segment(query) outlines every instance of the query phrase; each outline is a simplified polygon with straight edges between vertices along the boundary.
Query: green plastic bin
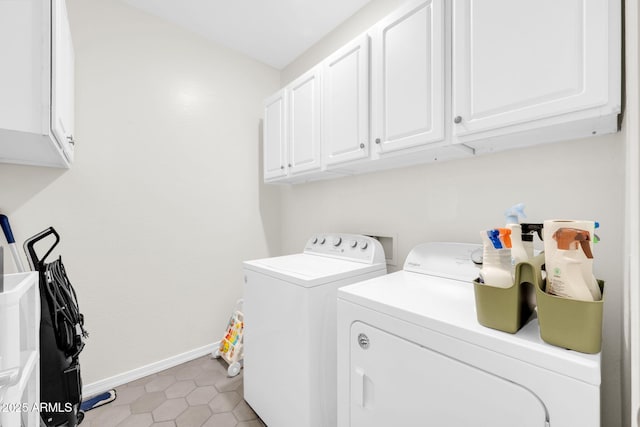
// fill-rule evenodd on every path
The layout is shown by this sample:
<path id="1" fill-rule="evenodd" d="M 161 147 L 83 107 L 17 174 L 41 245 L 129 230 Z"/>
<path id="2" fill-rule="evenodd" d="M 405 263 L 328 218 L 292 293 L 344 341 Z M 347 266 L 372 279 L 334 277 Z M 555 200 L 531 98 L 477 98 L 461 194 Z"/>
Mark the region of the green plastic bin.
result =
<path id="1" fill-rule="evenodd" d="M 535 308 L 535 287 L 542 282 L 541 267 L 544 262 L 544 256 L 538 256 L 527 262 L 519 263 L 516 267 L 516 276 L 514 284 L 508 288 L 502 288 L 480 283 L 478 278 L 474 282 L 474 289 L 477 319 L 480 324 L 486 327 L 510 333 L 515 333 L 526 324 Z"/>
<path id="2" fill-rule="evenodd" d="M 541 338 L 546 342 L 553 345 L 584 353 L 593 354 L 600 352 L 601 348 L 603 311 L 604 301 L 604 281 L 597 280 L 602 292 L 602 299 L 598 301 L 581 301 L 550 295 L 545 292 L 546 281 L 540 283 L 536 288 L 536 295 Z"/>

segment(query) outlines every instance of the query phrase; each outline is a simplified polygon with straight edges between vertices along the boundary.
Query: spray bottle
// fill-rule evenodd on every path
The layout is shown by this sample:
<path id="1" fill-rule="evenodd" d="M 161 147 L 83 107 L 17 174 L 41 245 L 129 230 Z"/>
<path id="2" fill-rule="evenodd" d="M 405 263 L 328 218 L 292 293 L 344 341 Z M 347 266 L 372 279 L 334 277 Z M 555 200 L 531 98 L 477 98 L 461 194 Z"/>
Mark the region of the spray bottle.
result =
<path id="1" fill-rule="evenodd" d="M 511 271 L 513 276 L 515 273 L 515 268 L 518 263 L 526 261 L 533 255 L 529 256 L 522 241 L 523 232 L 520 224 L 519 223 L 519 217 L 527 218 L 524 212 L 524 203 L 520 203 L 513 206 L 505 211 L 506 222 L 506 226 L 511 232 L 511 239 L 512 243 L 511 254 Z"/>
<path id="2" fill-rule="evenodd" d="M 532 258 L 534 255 L 534 247 L 533 243 L 534 237 L 534 233 L 538 235 L 539 238 L 542 242 L 543 238 L 543 223 L 521 223 L 522 236 L 522 240 L 524 248 L 527 254 L 528 258 Z"/>
<path id="3" fill-rule="evenodd" d="M 510 255 L 511 242 L 510 238 L 511 230 L 504 228 L 481 231 L 481 235 L 483 243 L 483 265 L 480 274 L 481 280 L 487 285 L 504 288 L 510 288 L 513 284 L 513 279 L 511 273 L 511 253 Z"/>
<path id="4" fill-rule="evenodd" d="M 553 258 L 547 261 L 547 265 L 553 265 L 552 271 L 548 271 L 548 280 L 547 291 L 552 294 L 563 297 L 586 301 L 599 301 L 602 297 L 597 282 L 590 269 L 586 269 L 585 265 L 590 266 L 593 258 L 590 245 L 591 236 L 588 231 L 575 228 L 564 227 L 556 230 L 552 236 L 557 245 L 557 251 L 553 254 Z"/>

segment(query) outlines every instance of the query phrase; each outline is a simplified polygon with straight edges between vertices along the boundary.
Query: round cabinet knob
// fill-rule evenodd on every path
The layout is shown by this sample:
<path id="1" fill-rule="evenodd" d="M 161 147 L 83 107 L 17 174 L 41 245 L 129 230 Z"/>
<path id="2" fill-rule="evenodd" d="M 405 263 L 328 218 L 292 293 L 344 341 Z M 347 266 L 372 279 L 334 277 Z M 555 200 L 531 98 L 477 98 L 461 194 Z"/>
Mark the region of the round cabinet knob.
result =
<path id="1" fill-rule="evenodd" d="M 284 165 L 281 165 L 280 169 L 283 170 L 284 170 Z"/>
<path id="2" fill-rule="evenodd" d="M 460 116 L 456 116 L 454 119 L 454 123 L 456 124 L 460 124 L 462 121 L 462 117 Z"/>
<path id="3" fill-rule="evenodd" d="M 365 148 L 365 144 L 363 143 L 361 143 L 360 146 L 361 149 L 364 149 Z"/>
<path id="4" fill-rule="evenodd" d="M 325 237 L 321 237 L 323 238 L 320 238 L 319 242 L 321 245 L 325 244 L 326 240 Z"/>
<path id="5" fill-rule="evenodd" d="M 335 237 L 333 241 L 333 245 L 337 247 L 338 246 L 340 245 L 342 241 L 341 237 Z"/>
<path id="6" fill-rule="evenodd" d="M 312 240 L 312 244 L 316 244 L 318 242 L 318 238 L 316 237 L 315 236 Z"/>
<path id="7" fill-rule="evenodd" d="M 381 143 L 381 139 L 380 138 L 376 138 L 375 141 L 376 144 L 380 144 Z"/>
<path id="8" fill-rule="evenodd" d="M 357 242 L 356 240 L 351 240 L 350 243 L 349 242 L 351 248 L 356 248 L 358 243 Z"/>
<path id="9" fill-rule="evenodd" d="M 360 242 L 360 248 L 363 250 L 367 249 L 368 245 L 368 242 L 364 241 Z"/>
<path id="10" fill-rule="evenodd" d="M 289 163 L 288 166 L 290 169 L 292 166 L 292 164 Z"/>

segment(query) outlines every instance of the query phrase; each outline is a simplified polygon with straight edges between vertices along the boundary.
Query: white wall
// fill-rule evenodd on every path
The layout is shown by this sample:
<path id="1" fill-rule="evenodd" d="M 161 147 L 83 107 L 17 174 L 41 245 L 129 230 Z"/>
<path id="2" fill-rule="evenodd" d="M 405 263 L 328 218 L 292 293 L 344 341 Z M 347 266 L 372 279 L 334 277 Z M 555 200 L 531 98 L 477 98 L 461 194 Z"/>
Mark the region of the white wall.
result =
<path id="1" fill-rule="evenodd" d="M 526 204 L 527 221 L 534 222 L 557 218 L 594 219 L 602 223 L 598 234 L 602 241 L 594 247 L 596 275 L 606 281 L 603 357 L 603 426 L 621 425 L 621 357 L 623 264 L 625 159 L 625 139 L 621 133 L 589 139 L 565 142 L 444 163 L 437 163 L 282 188 L 281 211 L 284 225 L 282 237 L 283 253 L 298 252 L 309 236 L 320 231 L 335 231 L 397 235 L 399 268 L 412 247 L 422 242 L 447 240 L 479 243 L 479 231 L 504 224 L 503 210 L 520 201 Z M 282 85 L 288 82 L 371 25 L 400 2 L 384 0 L 375 0 L 361 13 L 357 14 L 283 70 Z"/>
<path id="2" fill-rule="evenodd" d="M 0 209 L 11 217 L 16 236 L 21 241 L 52 224 L 63 236 L 60 251 L 76 291 L 91 335 L 81 357 L 84 384 L 91 383 L 218 341 L 242 291 L 241 261 L 279 252 L 278 189 L 261 186 L 260 155 L 261 100 L 278 88 L 280 72 L 112 0 L 68 0 L 76 60 L 76 164 L 68 171 L 0 164 Z"/>

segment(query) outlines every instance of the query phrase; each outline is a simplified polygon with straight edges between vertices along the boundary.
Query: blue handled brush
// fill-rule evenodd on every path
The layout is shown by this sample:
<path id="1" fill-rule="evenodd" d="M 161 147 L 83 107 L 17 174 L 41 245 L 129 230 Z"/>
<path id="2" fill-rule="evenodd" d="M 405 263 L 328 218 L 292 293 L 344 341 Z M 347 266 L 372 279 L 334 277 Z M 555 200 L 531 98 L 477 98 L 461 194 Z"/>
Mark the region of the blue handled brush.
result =
<path id="1" fill-rule="evenodd" d="M 6 215 L 0 214 L 0 227 L 2 228 L 14 260 L 18 272 L 24 272 L 25 270 L 20 257 L 10 225 L 8 217 Z"/>

